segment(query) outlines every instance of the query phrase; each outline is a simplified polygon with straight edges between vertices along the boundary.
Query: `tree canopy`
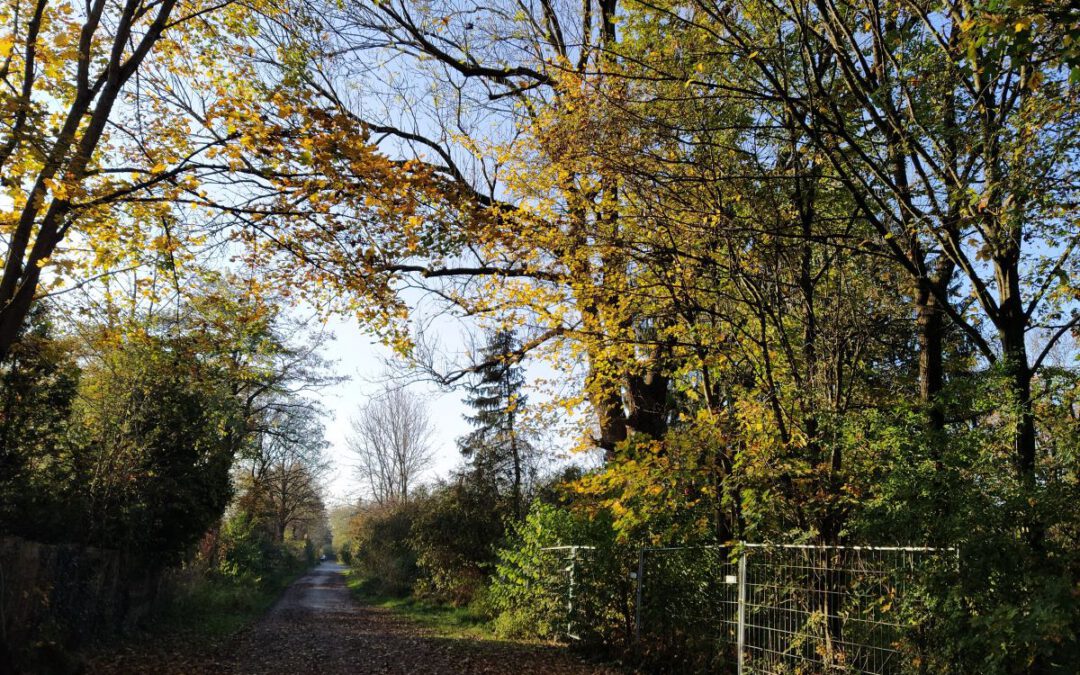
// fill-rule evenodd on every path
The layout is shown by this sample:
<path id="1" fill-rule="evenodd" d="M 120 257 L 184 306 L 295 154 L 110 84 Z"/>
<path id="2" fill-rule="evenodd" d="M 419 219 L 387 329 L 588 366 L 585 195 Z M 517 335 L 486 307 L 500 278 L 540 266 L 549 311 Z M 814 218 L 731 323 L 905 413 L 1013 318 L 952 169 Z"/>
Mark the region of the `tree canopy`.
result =
<path id="1" fill-rule="evenodd" d="M 448 0 L 345 3 L 305 0 L 278 3 L 6 0 L 0 3 L 0 231 L 5 263 L 0 285 L 0 438 L 6 489 L 35 500 L 48 480 L 64 484 L 95 513 L 96 525 L 161 539 L 154 547 L 180 551 L 220 516 L 229 498 L 229 468 L 238 456 L 250 474 L 249 511 L 276 515 L 279 539 L 292 521 L 283 483 L 319 475 L 318 423 L 298 390 L 325 377 L 312 351 L 281 336 L 282 316 L 301 305 L 349 314 L 406 358 L 423 361 L 425 325 L 447 315 L 492 339 L 474 362 L 434 376 L 445 386 L 467 384 L 475 431 L 460 442 L 467 458 L 509 490 L 516 519 L 524 517 L 526 434 L 522 364 L 544 361 L 559 374 L 544 416 L 575 419 L 579 448 L 602 451 L 603 465 L 570 481 L 568 501 L 610 530 L 609 545 L 725 543 L 749 538 L 826 545 L 896 541 L 968 549 L 956 611 L 959 663 L 979 662 L 1001 672 L 1038 671 L 1077 655 L 1077 473 L 1080 369 L 1080 22 L 1071 3 L 937 0 L 587 0 L 582 3 Z M 408 502 L 429 459 L 427 417 L 408 395 L 392 391 L 357 417 L 355 444 L 376 502 Z M 378 526 L 403 532 L 411 521 L 455 522 L 492 495 L 446 491 L 446 512 L 389 515 Z M 72 308 L 99 315 L 90 322 L 64 316 Z"/>

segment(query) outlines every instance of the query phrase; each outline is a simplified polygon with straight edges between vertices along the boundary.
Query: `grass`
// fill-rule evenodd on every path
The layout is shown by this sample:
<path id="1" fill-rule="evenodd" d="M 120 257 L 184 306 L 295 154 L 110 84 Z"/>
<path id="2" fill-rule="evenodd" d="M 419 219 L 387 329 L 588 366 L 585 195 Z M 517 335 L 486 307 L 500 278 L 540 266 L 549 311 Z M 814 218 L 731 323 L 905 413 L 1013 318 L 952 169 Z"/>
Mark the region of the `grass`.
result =
<path id="1" fill-rule="evenodd" d="M 106 663 L 120 654 L 135 652 L 142 653 L 167 653 L 171 659 L 184 654 L 203 654 L 224 644 L 235 634 L 261 617 L 281 595 L 285 588 L 303 574 L 304 569 L 291 572 L 281 572 L 260 581 L 224 577 L 195 575 L 178 583 L 175 592 L 139 630 L 93 645 L 87 645 L 82 657 Z"/>
<path id="2" fill-rule="evenodd" d="M 181 590 L 163 611 L 159 619 L 155 621 L 154 631 L 182 632 L 212 639 L 228 637 L 262 616 L 280 596 L 283 591 L 304 572 L 300 571 L 293 573 L 281 573 L 257 582 L 223 577 L 199 578 L 189 586 Z"/>
<path id="3" fill-rule="evenodd" d="M 409 596 L 403 597 L 377 593 L 369 581 L 350 570 L 347 574 L 347 584 L 356 599 L 366 605 L 388 609 L 413 621 L 441 637 L 460 639 L 489 640 L 497 639 L 486 618 L 475 610 L 468 607 L 454 607 Z"/>

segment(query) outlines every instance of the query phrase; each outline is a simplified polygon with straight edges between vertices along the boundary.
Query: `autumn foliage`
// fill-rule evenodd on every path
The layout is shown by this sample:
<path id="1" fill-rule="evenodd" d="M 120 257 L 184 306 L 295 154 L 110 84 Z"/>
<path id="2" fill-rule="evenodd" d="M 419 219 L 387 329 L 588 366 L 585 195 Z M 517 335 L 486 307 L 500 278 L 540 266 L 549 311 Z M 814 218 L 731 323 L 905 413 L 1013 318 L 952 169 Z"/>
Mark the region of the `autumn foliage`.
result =
<path id="1" fill-rule="evenodd" d="M 954 672 L 1052 672 L 1078 660 L 1077 545 L 1080 296 L 1078 18 L 1070 3 L 837 0 L 534 3 L 388 0 L 372 3 L 29 2 L 5 0 L 0 6 L 0 222 L 5 259 L 0 288 L 0 357 L 3 361 L 5 466 L 42 476 L 87 456 L 58 441 L 57 425 L 85 419 L 87 448 L 124 448 L 130 435 L 104 433 L 123 411 L 95 417 L 87 402 L 111 397 L 111 355 L 77 366 L 42 339 L 35 306 L 107 303 L 114 315 L 195 295 L 185 280 L 226 268 L 257 307 L 296 304 L 354 316 L 426 378 L 452 387 L 493 368 L 542 363 L 557 375 L 533 413 L 544 425 L 572 421 L 578 450 L 603 454 L 603 465 L 571 481 L 527 519 L 520 474 L 510 480 L 513 506 L 465 567 L 478 579 L 490 571 L 495 543 L 512 562 L 540 516 L 575 526 L 609 547 L 766 541 L 954 546 L 965 552 L 961 580 L 940 594 Z M 256 375 L 204 356 L 220 349 L 187 334 L 175 345 L 146 327 L 123 335 L 121 370 L 142 384 L 144 359 L 172 374 L 137 387 L 130 405 L 151 416 L 141 399 L 175 401 L 199 428 L 215 426 L 228 441 L 238 394 Z M 227 502 L 222 476 L 240 449 L 154 435 L 168 474 L 130 487 L 141 502 L 185 477 L 192 450 L 217 471 L 193 509 L 204 515 L 168 536 L 178 552 Z M 481 363 L 442 368 L 425 327 L 434 316 L 452 316 L 478 333 L 516 335 L 516 342 Z M 449 484 L 417 522 L 446 523 L 494 495 Z M 428 560 L 458 560 L 450 543 L 420 536 Z M 116 348 L 112 318 L 88 344 Z M 524 445 L 483 451 L 504 466 Z M 44 451 L 8 450 L 22 433 Z M 373 514 L 381 528 L 409 529 L 386 514 Z M 201 368 L 186 370 L 175 357 L 188 352 Z M 518 415 L 506 439 L 531 422 Z"/>

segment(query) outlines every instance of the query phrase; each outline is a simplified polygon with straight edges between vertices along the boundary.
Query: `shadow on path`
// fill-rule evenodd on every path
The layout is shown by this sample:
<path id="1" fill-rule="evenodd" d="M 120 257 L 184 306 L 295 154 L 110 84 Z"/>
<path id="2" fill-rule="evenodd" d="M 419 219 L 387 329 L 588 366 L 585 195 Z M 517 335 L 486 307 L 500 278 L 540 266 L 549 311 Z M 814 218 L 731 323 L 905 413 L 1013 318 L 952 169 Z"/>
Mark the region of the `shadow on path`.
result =
<path id="1" fill-rule="evenodd" d="M 162 660 L 160 655 L 144 660 L 137 653 L 96 672 L 123 673 L 228 673 L 238 675 L 305 673 L 325 675 L 410 673 L 423 674 L 450 673 L 525 675 L 557 674 L 604 675 L 617 672 L 601 666 L 585 664 L 559 648 L 494 641 L 442 638 L 387 609 L 360 605 L 354 600 L 345 584 L 344 567 L 325 562 L 290 586 L 264 618 L 213 654 Z"/>

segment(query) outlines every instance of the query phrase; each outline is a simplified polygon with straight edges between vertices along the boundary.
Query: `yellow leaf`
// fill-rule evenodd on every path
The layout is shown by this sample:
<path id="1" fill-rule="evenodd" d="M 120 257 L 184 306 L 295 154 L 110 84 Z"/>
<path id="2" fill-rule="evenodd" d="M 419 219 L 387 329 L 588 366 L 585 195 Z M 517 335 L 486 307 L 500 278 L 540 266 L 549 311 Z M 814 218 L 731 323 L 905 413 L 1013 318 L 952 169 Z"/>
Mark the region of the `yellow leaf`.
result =
<path id="1" fill-rule="evenodd" d="M 12 38 L 8 36 L 0 37 L 0 58 L 7 58 L 11 53 L 13 48 L 14 42 Z"/>
<path id="2" fill-rule="evenodd" d="M 55 199 L 64 200 L 67 196 L 67 186 L 60 181 L 52 179 L 48 179 L 44 182 L 52 193 Z"/>

